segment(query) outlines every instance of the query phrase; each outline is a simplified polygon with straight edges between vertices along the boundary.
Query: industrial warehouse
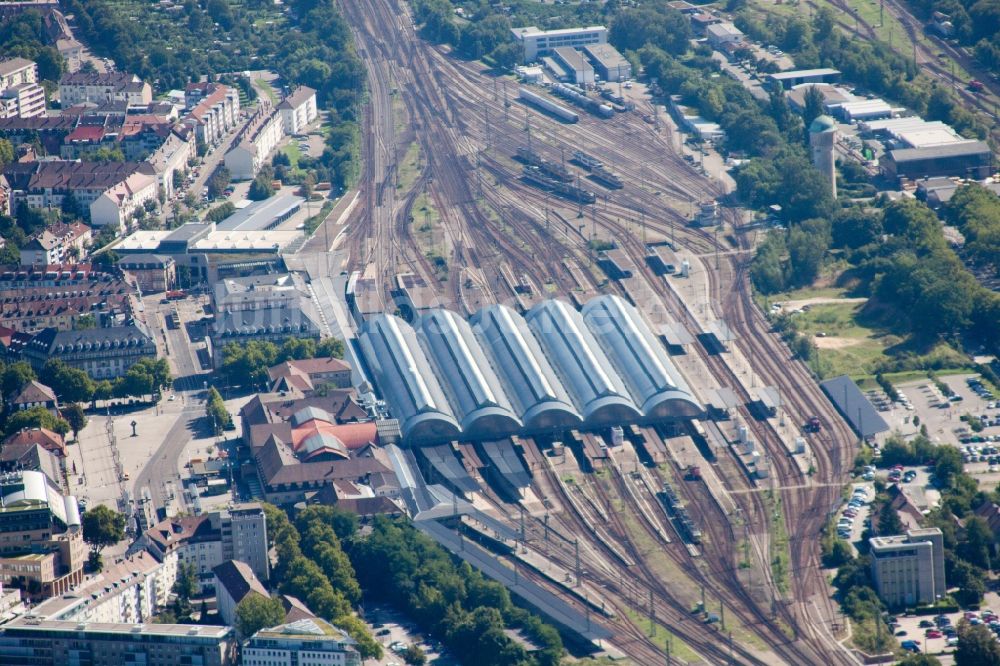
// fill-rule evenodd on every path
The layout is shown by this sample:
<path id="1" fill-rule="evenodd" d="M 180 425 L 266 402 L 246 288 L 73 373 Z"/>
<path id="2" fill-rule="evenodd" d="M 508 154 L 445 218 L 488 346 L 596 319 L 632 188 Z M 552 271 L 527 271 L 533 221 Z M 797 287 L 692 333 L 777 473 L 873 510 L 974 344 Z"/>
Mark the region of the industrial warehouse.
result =
<path id="1" fill-rule="evenodd" d="M 592 299 L 579 311 L 559 299 L 543 301 L 522 316 L 504 305 L 491 305 L 477 312 L 469 322 L 450 311 L 435 309 L 421 316 L 414 327 L 394 316 L 382 313 L 367 320 L 362 328 L 360 342 L 366 365 L 393 416 L 399 420 L 404 443 L 416 445 L 455 440 L 478 441 L 510 436 L 550 433 L 571 428 L 594 429 L 623 424 L 676 421 L 698 417 L 703 411 L 668 356 L 665 349 L 636 309 L 619 297 L 608 295 Z"/>

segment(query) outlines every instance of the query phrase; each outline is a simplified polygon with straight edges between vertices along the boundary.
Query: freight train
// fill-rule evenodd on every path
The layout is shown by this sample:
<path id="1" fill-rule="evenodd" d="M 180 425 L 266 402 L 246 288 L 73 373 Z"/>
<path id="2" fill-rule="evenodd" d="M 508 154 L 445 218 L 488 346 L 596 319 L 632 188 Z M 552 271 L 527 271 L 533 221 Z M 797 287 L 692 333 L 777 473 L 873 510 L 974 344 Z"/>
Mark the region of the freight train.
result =
<path id="1" fill-rule="evenodd" d="M 527 147 L 518 147 L 516 158 L 523 163 L 527 165 L 536 167 L 549 177 L 562 182 L 572 182 L 574 178 L 573 174 L 563 165 L 546 160 Z"/>
<path id="2" fill-rule="evenodd" d="M 550 178 L 537 167 L 533 166 L 525 166 L 522 175 L 524 181 L 568 199 L 581 203 L 595 203 L 596 195 L 592 192 L 576 186 Z"/>
<path id="3" fill-rule="evenodd" d="M 678 497 L 675 491 L 669 482 L 664 482 L 662 491 L 656 494 L 673 520 L 675 526 L 680 534 L 692 543 L 696 544 L 700 543 L 703 534 L 690 517 Z"/>
<path id="4" fill-rule="evenodd" d="M 580 120 L 578 114 L 565 107 L 554 102 L 523 87 L 519 89 L 519 98 L 523 101 L 547 112 L 555 116 L 560 119 L 570 123 L 576 123 Z"/>
<path id="5" fill-rule="evenodd" d="M 603 118 L 611 118 L 614 114 L 614 110 L 609 104 L 603 104 L 600 100 L 589 97 L 583 90 L 574 86 L 559 83 L 555 83 L 551 88 L 552 92 L 559 96 L 564 98 L 592 113 Z"/>

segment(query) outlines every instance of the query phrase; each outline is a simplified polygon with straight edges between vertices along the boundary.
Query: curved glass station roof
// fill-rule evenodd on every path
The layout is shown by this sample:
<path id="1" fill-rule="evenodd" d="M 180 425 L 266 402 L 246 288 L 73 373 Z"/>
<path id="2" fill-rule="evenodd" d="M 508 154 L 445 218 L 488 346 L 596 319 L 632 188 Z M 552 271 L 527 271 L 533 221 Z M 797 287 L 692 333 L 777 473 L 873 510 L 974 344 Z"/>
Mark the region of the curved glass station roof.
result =
<path id="1" fill-rule="evenodd" d="M 423 314 L 414 328 L 397 317 L 384 314 L 374 315 L 361 327 L 360 344 L 370 371 L 393 416 L 399 419 L 404 440 L 413 444 L 460 439 L 478 440 L 587 427 L 597 428 L 639 422 L 697 417 L 703 411 L 655 334 L 635 308 L 617 296 L 601 296 L 587 303 L 581 312 L 559 299 L 540 302 L 523 317 L 507 306 L 493 305 L 481 309 L 468 321 L 451 311 L 436 309 Z"/>

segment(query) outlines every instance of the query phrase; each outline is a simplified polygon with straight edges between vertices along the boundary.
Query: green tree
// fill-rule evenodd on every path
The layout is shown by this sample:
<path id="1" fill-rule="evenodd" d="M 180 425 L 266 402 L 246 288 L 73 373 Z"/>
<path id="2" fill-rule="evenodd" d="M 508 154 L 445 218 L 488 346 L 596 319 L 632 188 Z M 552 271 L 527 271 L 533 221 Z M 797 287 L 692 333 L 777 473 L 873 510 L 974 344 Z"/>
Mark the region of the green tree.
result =
<path id="1" fill-rule="evenodd" d="M 231 172 L 224 166 L 220 166 L 212 175 L 206 183 L 209 198 L 213 199 L 222 196 L 223 192 L 229 185 L 231 181 Z"/>
<path id="2" fill-rule="evenodd" d="M 957 448 L 949 445 L 943 445 L 939 447 L 937 459 L 934 468 L 934 476 L 944 487 L 951 487 L 956 477 L 962 473 L 964 466 L 961 454 Z"/>
<path id="3" fill-rule="evenodd" d="M 96 319 L 92 313 L 86 313 L 76 318 L 76 319 L 73 323 L 73 328 L 78 331 L 94 329 L 97 324 Z"/>
<path id="4" fill-rule="evenodd" d="M 0 377 L 0 387 L 5 398 L 9 398 L 19 391 L 30 381 L 37 379 L 35 372 L 27 362 L 21 361 L 3 367 L 2 374 Z"/>
<path id="5" fill-rule="evenodd" d="M 61 410 L 62 415 L 68 424 L 73 434 L 74 439 L 78 439 L 78 434 L 87 424 L 87 418 L 80 404 L 73 402 L 63 406 Z"/>
<path id="6" fill-rule="evenodd" d="M 344 341 L 336 338 L 322 338 L 316 345 L 316 355 L 319 357 L 330 357 L 344 359 Z"/>
<path id="7" fill-rule="evenodd" d="M 125 536 L 125 516 L 104 505 L 99 505 L 83 513 L 82 522 L 83 539 L 90 546 L 92 551 L 99 553 L 105 548 L 119 543 Z"/>
<path id="8" fill-rule="evenodd" d="M 971 625 L 965 621 L 961 621 L 958 626 L 958 645 L 954 655 L 956 666 L 994 666 L 1000 663 L 1000 645 L 989 630 L 983 625 Z"/>
<path id="9" fill-rule="evenodd" d="M 888 501 L 883 501 L 880 508 L 878 516 L 878 527 L 877 531 L 880 536 L 889 536 L 902 534 L 905 529 L 896 511 Z"/>
<path id="10" fill-rule="evenodd" d="M 899 666 L 941 666 L 941 662 L 934 656 L 926 654 L 909 654 L 896 664 Z"/>
<path id="11" fill-rule="evenodd" d="M 247 195 L 250 200 L 257 201 L 261 201 L 269 198 L 274 195 L 275 191 L 271 178 L 267 174 L 261 173 L 252 182 Z"/>
<path id="12" fill-rule="evenodd" d="M 222 397 L 214 386 L 209 388 L 208 395 L 206 402 L 206 417 L 212 425 L 214 435 L 221 435 L 224 430 L 232 425 L 232 418 L 227 409 Z"/>
<path id="13" fill-rule="evenodd" d="M 52 388 L 60 399 L 71 402 L 86 402 L 92 399 L 95 387 L 94 382 L 85 371 L 72 367 L 57 359 L 50 359 L 43 367 L 39 377 L 41 381 Z"/>
<path id="14" fill-rule="evenodd" d="M 427 663 L 427 658 L 425 654 L 418 645 L 413 644 L 408 646 L 402 654 L 405 663 L 411 666 L 422 666 Z"/>
<path id="15" fill-rule="evenodd" d="M 985 569 L 990 569 L 990 554 L 995 543 L 992 531 L 984 520 L 977 516 L 971 516 L 965 520 L 963 537 L 956 550 L 956 555 L 978 568 Z"/>
<path id="16" fill-rule="evenodd" d="M 252 636 L 259 630 L 274 627 L 283 623 L 285 615 L 284 608 L 280 599 L 268 597 L 255 593 L 250 593 L 235 608 L 235 625 L 239 635 L 245 638 Z"/>
<path id="17" fill-rule="evenodd" d="M 236 212 L 235 206 L 231 201 L 227 201 L 219 205 L 210 209 L 206 215 L 206 220 L 214 222 L 220 222 Z"/>
<path id="18" fill-rule="evenodd" d="M 5 437 L 24 429 L 45 428 L 53 431 L 61 435 L 66 435 L 70 430 L 70 425 L 63 419 L 56 416 L 42 406 L 38 406 L 15 412 L 8 418 L 4 426 Z"/>

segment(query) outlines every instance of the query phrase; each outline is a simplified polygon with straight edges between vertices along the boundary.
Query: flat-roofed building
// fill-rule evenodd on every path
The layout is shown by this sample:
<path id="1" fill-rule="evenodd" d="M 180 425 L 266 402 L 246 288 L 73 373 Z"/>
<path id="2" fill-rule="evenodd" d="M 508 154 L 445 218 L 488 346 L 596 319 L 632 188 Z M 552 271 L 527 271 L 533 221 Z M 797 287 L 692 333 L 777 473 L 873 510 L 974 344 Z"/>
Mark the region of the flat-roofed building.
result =
<path id="1" fill-rule="evenodd" d="M 872 576 L 879 596 L 889 607 L 899 607 L 933 603 L 946 594 L 943 539 L 942 532 L 937 528 L 926 528 L 907 531 L 906 535 L 877 537 L 869 539 L 872 562 Z"/>
<path id="2" fill-rule="evenodd" d="M 242 654 L 244 666 L 361 666 L 360 656 L 354 646 L 356 642 L 342 630 L 319 618 L 304 618 L 290 623 L 259 631 L 252 637 L 243 648 Z"/>
<path id="3" fill-rule="evenodd" d="M 809 83 L 817 84 L 822 83 L 835 83 L 840 80 L 841 74 L 839 70 L 828 68 L 816 68 L 818 69 L 799 70 L 779 72 L 768 75 L 768 80 L 780 88 L 789 90 L 799 85 Z"/>
<path id="4" fill-rule="evenodd" d="M 992 172 L 992 152 L 989 146 L 981 141 L 967 141 L 927 147 L 891 150 L 882 162 L 882 167 L 888 177 L 914 180 L 926 178 L 954 176 L 981 180 L 987 178 Z"/>
<path id="5" fill-rule="evenodd" d="M 545 31 L 533 26 L 518 28 L 512 28 L 514 39 L 522 46 L 523 62 L 528 63 L 535 61 L 538 57 L 550 54 L 555 48 L 567 46 L 572 47 L 581 47 L 592 44 L 607 44 L 607 28 L 603 26 L 594 26 L 582 28 L 574 28 Z"/>
<path id="6" fill-rule="evenodd" d="M 63 666 L 67 664 L 99 664 L 103 666 L 134 666 L 138 664 L 161 666 L 234 666 L 237 662 L 234 630 L 230 627 L 172 624 L 79 623 L 74 621 L 42 620 L 26 615 L 0 627 L 0 655 L 11 664 L 30 664 L 34 666 Z"/>
<path id="7" fill-rule="evenodd" d="M 721 22 L 707 26 L 706 31 L 707 38 L 710 45 L 718 49 L 727 46 L 734 46 L 744 44 L 745 36 L 732 22 Z"/>
<path id="8" fill-rule="evenodd" d="M 568 47 L 559 47 L 552 50 L 556 61 L 564 71 L 568 79 L 577 85 L 586 86 L 595 84 L 595 73 L 594 69 L 591 65 L 576 48 Z"/>
<path id="9" fill-rule="evenodd" d="M 605 81 L 612 82 L 624 81 L 632 78 L 631 64 L 619 51 L 609 44 L 591 44 L 583 47 L 584 51 L 590 59 L 598 75 Z"/>

